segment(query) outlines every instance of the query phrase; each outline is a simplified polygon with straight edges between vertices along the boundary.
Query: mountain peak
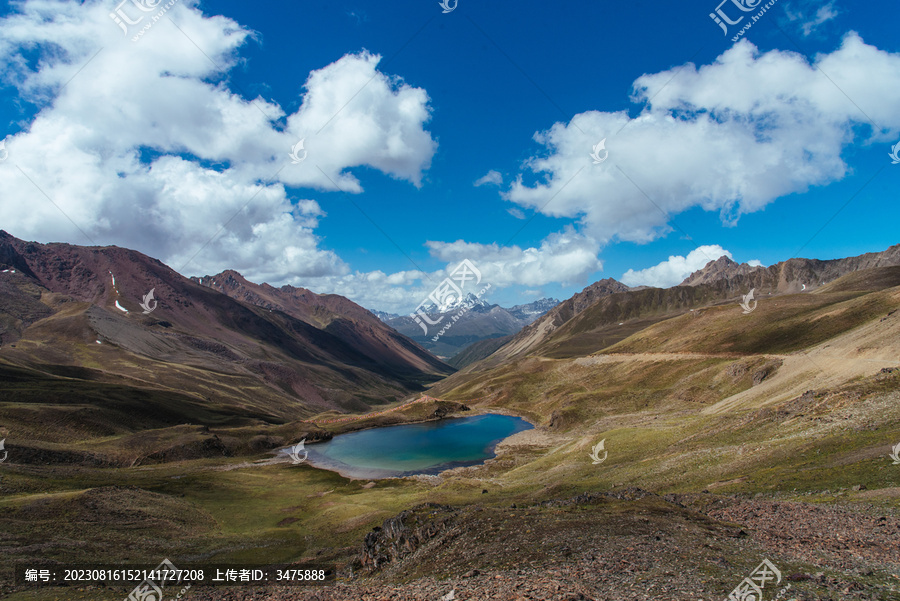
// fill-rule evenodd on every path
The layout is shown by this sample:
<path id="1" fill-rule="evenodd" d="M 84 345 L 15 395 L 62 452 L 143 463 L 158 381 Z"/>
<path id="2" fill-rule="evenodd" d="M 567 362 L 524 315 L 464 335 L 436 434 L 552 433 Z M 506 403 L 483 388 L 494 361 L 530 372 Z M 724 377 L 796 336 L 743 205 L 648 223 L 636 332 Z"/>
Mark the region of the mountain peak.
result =
<path id="1" fill-rule="evenodd" d="M 760 266 L 752 266 L 746 263 L 738 263 L 724 255 L 713 261 L 710 261 L 701 269 L 694 272 L 678 285 L 685 286 L 694 286 L 711 282 L 723 279 L 729 279 L 738 275 L 745 275 L 758 269 L 764 269 Z"/>
<path id="2" fill-rule="evenodd" d="M 455 296 L 442 300 L 441 304 L 431 303 L 424 306 L 423 310 L 429 314 L 447 313 L 463 307 L 468 307 L 473 308 L 480 307 L 487 308 L 491 305 L 470 292 L 463 297 L 457 299 Z"/>
<path id="3" fill-rule="evenodd" d="M 572 308 L 575 314 L 579 313 L 588 306 L 594 303 L 598 298 L 621 292 L 627 292 L 630 288 L 626 285 L 612 278 L 605 278 L 594 283 L 583 289 L 582 292 L 575 295 L 570 299 L 572 302 Z"/>

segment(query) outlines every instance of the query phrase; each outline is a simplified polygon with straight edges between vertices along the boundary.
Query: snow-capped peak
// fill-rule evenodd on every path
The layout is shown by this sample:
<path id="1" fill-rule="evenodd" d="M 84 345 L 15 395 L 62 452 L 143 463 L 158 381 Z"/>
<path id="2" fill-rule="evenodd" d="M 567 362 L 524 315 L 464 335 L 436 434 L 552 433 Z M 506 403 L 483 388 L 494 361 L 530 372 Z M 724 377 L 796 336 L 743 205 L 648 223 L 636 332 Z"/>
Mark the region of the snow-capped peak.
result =
<path id="1" fill-rule="evenodd" d="M 468 307 L 472 308 L 477 306 L 486 307 L 490 307 L 490 304 L 479 298 L 473 293 L 468 293 L 464 298 L 458 298 L 455 296 L 449 297 L 443 301 L 440 305 L 433 303 L 423 306 L 423 310 L 428 314 L 445 313 L 450 312 L 464 307 Z"/>

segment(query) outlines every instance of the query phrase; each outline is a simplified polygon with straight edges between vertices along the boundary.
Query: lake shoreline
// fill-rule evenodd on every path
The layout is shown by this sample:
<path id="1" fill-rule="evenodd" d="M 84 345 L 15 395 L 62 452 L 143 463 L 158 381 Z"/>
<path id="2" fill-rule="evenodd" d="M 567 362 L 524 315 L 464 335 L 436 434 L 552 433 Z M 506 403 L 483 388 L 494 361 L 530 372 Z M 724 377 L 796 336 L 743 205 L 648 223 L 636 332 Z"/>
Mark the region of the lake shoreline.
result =
<path id="1" fill-rule="evenodd" d="M 374 426 L 344 432 L 334 435 L 333 439 L 311 442 L 308 449 L 313 454 L 308 454 L 305 462 L 313 468 L 333 472 L 350 481 L 362 481 L 416 478 L 423 476 L 437 477 L 442 473 L 456 469 L 478 467 L 499 457 L 498 449 L 510 438 L 522 433 L 534 430 L 537 426 L 525 418 L 508 411 L 481 410 L 477 412 L 461 411 L 434 418 Z M 469 421 L 486 416 L 493 416 L 513 418 L 517 423 L 512 432 L 494 440 L 482 451 L 490 455 L 476 459 L 451 460 L 426 467 L 401 470 L 397 468 L 385 468 L 361 466 L 354 466 L 339 459 L 316 452 L 314 448 L 330 444 L 339 436 L 356 435 L 390 427 L 403 428 L 443 421 L 460 420 L 460 426 L 465 427 L 474 425 Z M 280 449 L 274 452 L 279 455 L 286 453 L 287 449 Z"/>
<path id="2" fill-rule="evenodd" d="M 345 430 L 335 433 L 328 432 L 333 436 L 337 436 L 350 433 L 397 426 L 418 424 L 438 421 L 463 417 L 475 417 L 479 415 L 492 414 L 519 418 L 528 423 L 536 430 L 539 426 L 526 417 L 513 411 L 502 408 L 496 408 L 476 410 L 470 408 L 469 410 L 459 411 L 439 417 L 431 417 L 424 419 L 419 419 L 394 423 L 375 425 L 368 425 L 362 428 Z M 326 442 L 330 439 L 319 439 L 305 444 L 312 445 Z M 327 429 L 319 427 L 323 430 Z M 276 449 L 275 453 L 279 453 Z"/>

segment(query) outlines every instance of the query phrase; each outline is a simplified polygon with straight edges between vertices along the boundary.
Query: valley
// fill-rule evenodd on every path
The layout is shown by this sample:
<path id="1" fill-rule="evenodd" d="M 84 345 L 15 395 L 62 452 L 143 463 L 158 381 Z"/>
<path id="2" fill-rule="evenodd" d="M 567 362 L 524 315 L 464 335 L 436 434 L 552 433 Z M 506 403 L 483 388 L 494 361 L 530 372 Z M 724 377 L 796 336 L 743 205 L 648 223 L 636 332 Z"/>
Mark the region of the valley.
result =
<path id="1" fill-rule="evenodd" d="M 159 281 L 129 282 L 127 265 L 114 265 L 121 294 L 156 286 L 160 307 L 150 316 L 119 316 L 107 309 L 115 293 L 100 276 L 83 301 L 37 270 L 39 252 L 19 253 L 15 261 L 34 275 L 3 274 L 5 339 L 0 351 L 0 424 L 10 458 L 0 466 L 0 536 L 8 563 L 0 568 L 3 597 L 19 601 L 59 599 L 61 589 L 11 585 L 15 561 L 118 563 L 278 563 L 331 563 L 337 567 L 337 584 L 322 588 L 193 588 L 190 599 L 440 599 L 452 592 L 456 599 L 723 599 L 766 558 L 779 568 L 782 599 L 900 599 L 900 468 L 888 456 L 900 437 L 900 274 L 893 248 L 878 257 L 820 269 L 844 270 L 809 292 L 777 273 L 808 273 L 785 264 L 733 274 L 714 264 L 716 277 L 667 289 L 622 290 L 601 282 L 548 312 L 492 353 L 453 372 L 355 306 L 303 292 L 257 286 L 230 274 L 192 283 L 168 273 Z M 276 451 L 305 439 L 309 449 L 344 432 L 490 413 L 522 417 L 535 427 L 504 439 L 485 463 L 401 478 L 353 479 L 292 460 Z M 265 378 L 243 367 L 255 361 L 248 331 L 264 345 L 277 374 L 310 373 L 308 386 L 285 386 L 289 375 Z M 187 325 L 200 323 L 180 306 L 229 306 L 242 318 L 219 319 L 217 329 L 195 326 L 197 341 L 186 347 Z M 66 600 L 122 599 L 124 588 L 66 587 Z M 757 285 L 758 306 L 743 314 L 739 294 L 746 284 Z M 359 336 L 350 327 L 373 333 L 351 353 L 340 345 Z M 362 385 L 390 390 L 391 398 L 350 392 Z M 181 302 L 162 292 L 185 286 Z M 401 348 L 388 365 L 382 348 Z M 317 342 L 294 346 L 299 334 Z M 9 240 L 5 256 L 23 245 Z"/>

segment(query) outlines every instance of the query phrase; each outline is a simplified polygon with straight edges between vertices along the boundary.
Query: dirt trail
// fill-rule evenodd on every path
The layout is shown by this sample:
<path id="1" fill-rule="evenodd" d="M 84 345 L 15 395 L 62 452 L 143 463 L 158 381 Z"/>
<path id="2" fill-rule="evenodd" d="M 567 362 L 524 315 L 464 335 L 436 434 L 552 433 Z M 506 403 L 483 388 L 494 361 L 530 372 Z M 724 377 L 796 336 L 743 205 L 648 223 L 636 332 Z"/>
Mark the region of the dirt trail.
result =
<path id="1" fill-rule="evenodd" d="M 839 386 L 854 378 L 874 375 L 882 369 L 900 366 L 900 311 L 886 318 L 866 324 L 803 352 L 780 357 L 785 361 L 774 375 L 753 388 L 734 395 L 704 409 L 703 414 L 718 414 L 737 409 L 756 408 L 785 401 L 800 395 L 809 390 Z"/>
<path id="2" fill-rule="evenodd" d="M 738 409 L 757 408 L 770 404 L 782 402 L 803 394 L 807 390 L 839 386 L 854 378 L 870 376 L 885 368 L 900 367 L 900 312 L 881 319 L 873 321 L 803 352 L 788 354 L 764 354 L 753 357 L 780 359 L 784 362 L 774 375 L 752 388 L 722 400 L 704 409 L 702 414 L 718 414 Z M 582 366 L 616 363 L 700 360 L 709 358 L 736 359 L 745 355 L 725 353 L 670 353 L 600 354 L 575 359 L 572 363 Z"/>

